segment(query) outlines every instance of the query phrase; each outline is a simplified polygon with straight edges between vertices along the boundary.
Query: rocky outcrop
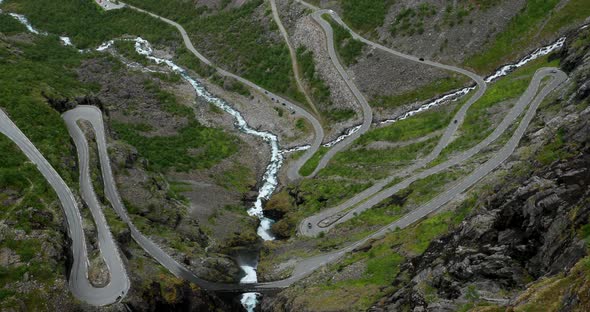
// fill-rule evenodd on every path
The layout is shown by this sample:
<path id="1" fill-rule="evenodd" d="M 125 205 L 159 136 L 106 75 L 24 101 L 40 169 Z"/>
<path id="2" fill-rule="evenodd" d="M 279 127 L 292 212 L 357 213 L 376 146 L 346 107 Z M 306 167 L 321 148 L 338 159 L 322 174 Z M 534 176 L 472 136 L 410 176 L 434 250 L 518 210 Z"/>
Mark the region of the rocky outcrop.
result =
<path id="1" fill-rule="evenodd" d="M 157 282 L 153 282 L 142 290 L 137 297 L 133 297 L 126 305 L 134 311 L 230 311 L 230 307 L 217 297 L 212 295 L 190 283 L 179 281 L 178 283 L 164 285 Z"/>
<path id="2" fill-rule="evenodd" d="M 503 297 L 495 298 L 500 291 L 510 291 L 521 288 L 531 281 L 545 275 L 552 275 L 573 267 L 586 253 L 586 242 L 576 234 L 581 226 L 588 223 L 590 208 L 588 201 L 590 197 L 590 174 L 590 158 L 587 148 L 582 155 L 566 162 L 558 163 L 522 182 L 521 187 L 500 189 L 492 198 L 487 198 L 488 204 L 480 204 L 477 211 L 455 231 L 433 242 L 424 254 L 404 264 L 403 272 L 393 285 L 401 288 L 380 307 L 375 309 L 397 310 L 403 307 L 417 308 L 421 307 L 430 310 L 447 310 L 443 307 L 454 307 L 456 302 L 469 302 L 470 289 L 477 289 L 478 294 L 497 299 L 508 299 Z M 437 300 L 428 299 L 422 290 L 424 283 L 436 289 Z"/>
<path id="3" fill-rule="evenodd" d="M 73 98 L 75 99 L 63 98 L 57 98 L 52 95 L 47 94 L 45 91 L 41 91 L 41 94 L 45 99 L 50 106 L 61 114 L 69 110 L 74 108 L 78 105 L 90 105 L 95 106 L 102 110 L 108 117 L 108 110 L 106 110 L 101 100 L 97 97 L 89 95 Z"/>

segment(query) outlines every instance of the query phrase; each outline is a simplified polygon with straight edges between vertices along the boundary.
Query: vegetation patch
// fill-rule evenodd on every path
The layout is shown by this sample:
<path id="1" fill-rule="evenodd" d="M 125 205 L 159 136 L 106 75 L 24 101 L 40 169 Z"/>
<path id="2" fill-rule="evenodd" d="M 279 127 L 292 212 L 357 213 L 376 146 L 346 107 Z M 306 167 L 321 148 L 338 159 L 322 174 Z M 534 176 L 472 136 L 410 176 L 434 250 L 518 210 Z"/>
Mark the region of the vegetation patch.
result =
<path id="1" fill-rule="evenodd" d="M 434 132 L 445 128 L 449 123 L 454 111 L 436 109 L 415 115 L 406 119 L 398 121 L 392 124 L 370 130 L 364 134 L 356 141 L 355 146 L 366 146 L 368 143 L 380 141 L 391 142 L 400 142 L 419 138 Z"/>
<path id="2" fill-rule="evenodd" d="M 13 35 L 18 33 L 25 32 L 26 30 L 25 26 L 19 22 L 13 17 L 9 15 L 5 14 L 0 14 L 0 29 L 3 34 L 8 35 Z"/>
<path id="3" fill-rule="evenodd" d="M 123 41 L 115 41 L 114 46 L 116 48 L 117 52 L 121 54 L 125 58 L 131 61 L 139 64 L 145 66 L 150 65 L 150 61 L 143 55 L 136 52 L 135 45 L 135 41 L 129 41 L 125 40 Z"/>
<path id="4" fill-rule="evenodd" d="M 586 17 L 590 15 L 590 7 L 585 0 L 575 0 L 567 1 L 564 6 L 556 10 L 559 0 L 532 0 L 526 2 L 526 7 L 514 17 L 505 30 L 498 34 L 491 44 L 488 44 L 482 53 L 476 55 L 467 60 L 464 64 L 474 69 L 479 72 L 487 73 L 498 67 L 502 64 L 514 59 L 518 54 L 522 52 L 523 47 L 527 47 L 541 40 L 552 36 L 561 29 L 570 25 L 583 21 Z"/>
<path id="5" fill-rule="evenodd" d="M 362 31 L 373 31 L 374 29 L 383 25 L 385 17 L 389 8 L 393 1 L 391 0 L 342 0 L 341 3 L 343 11 L 343 20 L 353 28 Z"/>
<path id="6" fill-rule="evenodd" d="M 465 150 L 472 147 L 485 138 L 493 131 L 490 119 L 491 114 L 490 109 L 494 106 L 505 101 L 518 99 L 528 87 L 531 79 L 538 68 L 546 66 L 558 66 L 559 60 L 548 62 L 548 55 L 534 61 L 518 69 L 509 75 L 498 80 L 488 87 L 485 94 L 475 103 L 471 106 L 466 115 L 464 121 L 459 130 L 460 136 L 448 145 L 441 154 L 441 157 L 446 157 L 452 152 Z"/>
<path id="7" fill-rule="evenodd" d="M 74 70 L 88 54 L 82 55 L 75 50 L 61 45 L 58 38 L 54 36 L 36 37 L 32 43 L 3 42 L 0 46 L 0 84 L 4 87 L 0 88 L 0 95 L 3 109 L 23 132 L 29 138 L 69 185 L 75 184 L 77 180 L 68 166 L 68 161 L 71 151 L 63 146 L 70 146 L 70 137 L 59 113 L 47 104 L 47 98 L 58 99 L 71 99 L 94 91 L 94 87 L 80 83 Z"/>
<path id="8" fill-rule="evenodd" d="M 521 312 L 534 311 L 559 311 L 571 297 L 577 298 L 578 306 L 585 307 L 590 300 L 588 297 L 587 290 L 590 286 L 590 257 L 587 256 L 578 261 L 576 265 L 567 273 L 561 273 L 551 277 L 543 277 L 528 286 L 524 292 L 513 301 L 512 306 L 513 311 Z M 497 311 L 504 310 L 503 307 L 497 307 Z"/>
<path id="9" fill-rule="evenodd" d="M 180 35 L 175 28 L 146 14 L 140 13 L 127 8 L 117 10 L 105 11 L 93 1 L 65 0 L 58 1 L 48 0 L 6 0 L 5 8 L 24 14 L 36 28 L 54 34 L 64 34 L 70 37 L 75 45 L 80 49 L 95 48 L 105 41 L 120 37 L 124 34 L 134 36 L 141 36 L 153 43 L 168 43 L 172 41 L 180 42 Z"/>
<path id="10" fill-rule="evenodd" d="M 373 183 L 367 181 L 361 182 L 349 179 L 328 179 L 324 178 L 322 179 L 303 180 L 292 192 L 297 194 L 300 203 L 295 207 L 296 211 L 292 211 L 302 218 L 313 214 L 323 209 L 339 204 L 349 197 L 371 186 Z"/>
<path id="11" fill-rule="evenodd" d="M 209 168 L 226 158 L 237 152 L 237 146 L 238 142 L 236 138 L 219 129 L 205 127 L 193 120 L 186 126 L 178 131 L 178 135 L 172 136 L 155 136 L 147 137 L 141 134 L 139 130 L 132 124 L 126 124 L 118 122 L 113 122 L 113 127 L 120 139 L 137 148 L 138 152 L 148 160 L 150 168 L 154 170 L 161 170 L 172 169 L 178 171 L 188 171 L 198 169 Z"/>
<path id="12" fill-rule="evenodd" d="M 424 30 L 424 18 L 430 18 L 436 14 L 436 10 L 434 6 L 428 3 L 423 3 L 414 8 L 406 8 L 401 10 L 396 17 L 390 28 L 390 32 L 394 37 L 398 35 L 403 36 L 408 35 L 410 36 L 416 33 L 419 34 L 423 34 Z"/>
<path id="13" fill-rule="evenodd" d="M 211 81 L 221 87 L 225 90 L 232 92 L 234 92 L 247 97 L 251 95 L 250 90 L 242 83 L 233 78 L 229 77 L 224 77 L 217 73 L 216 73 L 211 76 Z"/>
<path id="14" fill-rule="evenodd" d="M 302 69 L 303 76 L 308 83 L 311 90 L 311 95 L 315 101 L 321 104 L 327 105 L 331 105 L 330 94 L 330 90 L 326 83 L 323 81 L 317 72 L 313 58 L 313 52 L 308 50 L 303 46 L 298 48 L 296 52 L 297 56 L 298 62 Z"/>
<path id="15" fill-rule="evenodd" d="M 0 219 L 3 223 L 10 224 L 10 229 L 23 231 L 29 236 L 23 239 L 17 239 L 12 235 L 11 230 L 5 231 L 0 242 L 0 249 L 9 250 L 18 256 L 18 263 L 0 267 L 0 295 L 0 307 L 10 307 L 17 302 L 15 295 L 21 302 L 34 303 L 29 301 L 29 296 L 46 296 L 55 281 L 64 276 L 65 263 L 60 263 L 51 258 L 47 258 L 41 247 L 43 240 L 40 236 L 59 237 L 63 236 L 62 229 L 62 224 L 55 222 L 56 215 L 62 214 L 61 207 L 55 203 L 58 198 L 35 166 L 29 162 L 16 145 L 3 135 L 0 135 Z M 14 283 L 21 283 L 26 274 L 37 285 L 41 285 L 38 290 L 19 290 L 18 294 L 11 289 L 17 288 Z M 51 242 L 46 245 L 55 248 L 60 246 L 51 244 Z M 35 307 L 38 305 L 32 304 L 26 307 Z"/>
<path id="16" fill-rule="evenodd" d="M 536 160 L 542 165 L 545 166 L 549 165 L 555 161 L 573 156 L 564 147 L 569 143 L 565 141 L 564 138 L 565 133 L 563 129 L 559 129 L 555 135 L 551 141 L 550 139 L 548 144 L 543 146 L 536 156 Z"/>
<path id="17" fill-rule="evenodd" d="M 304 47 L 299 47 L 297 50 L 297 57 L 302 68 L 303 76 L 308 83 L 311 90 L 311 95 L 315 102 L 320 104 L 319 109 L 323 117 L 333 122 L 340 122 L 348 120 L 356 116 L 356 112 L 352 109 L 348 108 L 343 109 L 334 107 L 330 97 L 331 93 L 327 84 L 321 78 L 317 72 L 313 59 L 313 53 Z"/>
<path id="18" fill-rule="evenodd" d="M 353 109 L 349 108 L 344 108 L 340 109 L 332 109 L 328 114 L 327 119 L 328 119 L 334 122 L 341 122 L 352 119 L 356 116 L 356 112 Z"/>
<path id="19" fill-rule="evenodd" d="M 340 59 L 346 67 L 356 63 L 358 58 L 362 53 L 362 51 L 365 46 L 359 39 L 354 39 L 349 31 L 338 23 L 333 20 L 328 14 L 323 14 L 322 18 L 329 22 L 333 30 L 334 39 L 333 38 L 336 51 Z"/>
<path id="20" fill-rule="evenodd" d="M 463 23 L 466 16 L 468 16 L 474 7 L 471 3 L 467 6 L 460 6 L 456 7 L 456 8 L 449 4 L 445 9 L 443 19 L 443 23 L 450 27 Z"/>
<path id="21" fill-rule="evenodd" d="M 364 211 L 353 218 L 337 225 L 332 233 L 328 233 L 322 244 L 325 244 L 336 247 L 340 247 L 343 243 L 352 241 L 349 237 L 343 239 L 339 233 L 347 233 L 347 236 L 356 235 L 364 236 L 379 227 L 384 226 L 398 219 L 410 211 L 426 203 L 444 190 L 446 186 L 462 177 L 466 173 L 461 170 L 447 170 L 441 173 L 435 174 L 420 180 L 414 182 L 407 188 L 386 199 L 377 205 L 369 209 Z"/>
<path id="22" fill-rule="evenodd" d="M 260 8 L 266 5 L 262 0 L 249 1 L 241 6 L 207 14 L 203 14 L 202 9 L 185 7 L 187 2 L 178 0 L 169 1 L 166 6 L 162 6 L 160 0 L 131 0 L 129 3 L 179 22 L 189 34 L 193 43 L 206 55 L 210 55 L 217 63 L 265 88 L 285 95 L 302 103 L 304 102 L 303 95 L 298 91 L 292 70 L 288 48 L 282 41 L 275 41 L 269 34 L 276 26 L 268 17 L 260 17 Z M 182 7 L 185 9 L 170 9 L 169 7 Z"/>
<path id="23" fill-rule="evenodd" d="M 395 231 L 376 241 L 368 243 L 357 251 L 353 251 L 340 261 L 329 266 L 330 277 L 347 270 L 353 265 L 364 264 L 364 270 L 361 266 L 362 274 L 358 277 L 354 276 L 337 282 L 328 279 L 322 284 L 305 289 L 305 294 L 296 290 L 292 297 L 296 299 L 311 310 L 336 309 L 356 310 L 363 311 L 369 308 L 375 301 L 394 291 L 391 285 L 399 273 L 400 265 L 410 256 L 418 255 L 424 252 L 432 240 L 447 233 L 459 224 L 475 206 L 476 197 L 472 196 L 467 199 L 454 211 L 440 213 L 407 228 Z M 350 270 L 358 270 L 357 266 Z"/>
<path id="24" fill-rule="evenodd" d="M 332 176 L 345 177 L 353 179 L 367 179 L 372 180 L 384 178 L 390 174 L 392 170 L 405 166 L 432 149 L 436 144 L 438 138 L 434 137 L 425 141 L 415 143 L 405 146 L 396 148 L 372 149 L 368 149 L 363 147 L 356 149 L 338 153 L 333 157 L 328 166 L 320 171 L 319 176 L 322 177 Z"/>
<path id="25" fill-rule="evenodd" d="M 320 161 L 323 157 L 329 150 L 329 148 L 321 146 L 319 149 L 300 169 L 299 174 L 303 176 L 307 176 L 311 174 L 315 169 L 318 165 Z"/>
<path id="26" fill-rule="evenodd" d="M 240 164 L 236 164 L 219 175 L 217 175 L 215 179 L 218 184 L 228 189 L 238 191 L 236 192 L 245 193 L 252 189 L 255 185 L 257 181 L 253 178 L 254 176 L 251 168 L 245 166 Z"/>
<path id="27" fill-rule="evenodd" d="M 175 95 L 169 92 L 162 89 L 154 80 L 150 79 L 144 79 L 144 86 L 146 90 L 155 96 L 161 106 L 162 110 L 164 111 L 180 117 L 186 117 L 190 119 L 194 119 L 194 114 L 193 109 L 187 106 L 178 103 L 177 99 Z M 145 127 L 151 127 L 150 125 L 144 124 L 138 124 L 139 127 L 141 127 L 140 131 L 150 131 L 145 129 Z"/>

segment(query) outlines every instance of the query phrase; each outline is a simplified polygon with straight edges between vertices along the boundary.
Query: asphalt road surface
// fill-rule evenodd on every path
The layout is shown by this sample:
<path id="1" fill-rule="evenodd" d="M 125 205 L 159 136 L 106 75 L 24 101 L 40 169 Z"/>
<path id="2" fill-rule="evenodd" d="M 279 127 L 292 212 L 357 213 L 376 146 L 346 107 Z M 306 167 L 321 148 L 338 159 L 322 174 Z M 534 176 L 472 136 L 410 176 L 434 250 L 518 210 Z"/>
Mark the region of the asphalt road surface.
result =
<path id="1" fill-rule="evenodd" d="M 426 165 L 439 156 L 443 149 L 447 146 L 462 123 L 469 108 L 474 103 L 485 93 L 487 85 L 482 77 L 469 71 L 456 67 L 429 61 L 421 61 L 417 57 L 408 55 L 385 47 L 376 43 L 366 40 L 350 30 L 334 12 L 330 10 L 320 10 L 313 6 L 300 1 L 300 2 L 317 11 L 312 14 L 313 19 L 324 29 L 328 37 L 330 58 L 336 67 L 343 68 L 337 60 L 336 53 L 334 50 L 332 36 L 332 29 L 329 23 L 322 18 L 322 14 L 328 14 L 337 22 L 350 31 L 354 38 L 358 39 L 369 45 L 408 60 L 459 73 L 468 76 L 477 83 L 477 90 L 457 112 L 433 150 L 427 156 L 401 171 L 394 174 L 389 177 L 379 181 L 369 188 L 343 203 L 337 206 L 323 211 L 319 214 L 305 219 L 299 224 L 299 233 L 308 236 L 314 236 L 325 230 L 331 224 L 344 216 L 343 213 L 355 205 L 374 195 L 395 179 L 401 177 L 405 176 Z M 346 140 L 348 142 L 331 149 L 321 161 L 315 170 L 313 175 L 326 166 L 333 155 L 344 148 L 351 142 L 363 134 L 363 127 L 362 129 Z M 342 76 L 348 83 L 354 85 L 346 76 Z"/>
<path id="2" fill-rule="evenodd" d="M 102 112 L 95 106 L 81 105 L 63 114 L 63 118 L 76 145 L 80 162 L 82 176 L 80 180 L 80 185 L 82 192 L 93 193 L 93 186 L 88 174 L 89 170 L 88 165 L 89 152 L 87 140 L 78 125 L 78 121 L 86 121 L 91 124 L 95 135 L 105 194 L 106 198 L 121 220 L 125 222 L 130 230 L 131 236 L 146 252 L 177 277 L 188 280 L 208 290 L 240 291 L 246 288 L 251 289 L 272 289 L 281 287 L 271 284 L 264 285 L 254 284 L 227 284 L 208 281 L 200 278 L 165 252 L 156 244 L 137 229 L 130 218 L 118 192 L 112 171 L 107 148 Z M 117 256 L 117 249 L 115 245 L 99 244 L 102 254 Z M 80 288 L 75 290 L 84 298 L 97 295 L 93 289 Z M 105 217 L 95 218 L 97 226 L 109 230 Z M 61 179 L 56 171 L 48 176 Z M 81 227 L 81 218 L 73 227 Z M 79 234 L 83 242 L 84 233 Z M 120 272 L 110 272 L 112 276 Z M 73 258 L 77 259 L 76 252 Z"/>
<path id="3" fill-rule="evenodd" d="M 533 99 L 539 88 L 540 79 L 547 75 L 554 75 L 551 70 L 544 69 L 537 72 L 531 81 L 528 88 L 494 131 L 485 139 L 470 149 L 442 163 L 410 176 L 402 181 L 384 190 L 371 197 L 365 195 L 371 195 L 366 191 L 341 205 L 324 210 L 313 216 L 306 218 L 299 226 L 299 234 L 306 236 L 315 236 L 322 232 L 329 230 L 338 224 L 346 221 L 381 202 L 399 191 L 408 187 L 411 183 L 429 176 L 443 171 L 456 165 L 460 165 L 485 148 L 502 135 L 508 127 L 510 127 Z M 426 165 L 425 161 L 420 161 L 409 169 L 419 169 L 416 167 Z M 435 158 L 426 157 L 428 162 Z M 440 150 L 436 151 L 436 155 L 440 154 Z M 546 86 L 543 92 L 549 88 Z M 410 173 L 402 171 L 402 174 Z M 372 191 L 377 190 L 374 188 L 369 190 Z M 396 175 L 397 178 L 402 175 Z"/>
<path id="4" fill-rule="evenodd" d="M 393 222 L 371 235 L 359 241 L 353 243 L 335 252 L 305 259 L 296 264 L 291 278 L 285 280 L 274 282 L 276 286 L 285 285 L 289 282 L 294 282 L 310 274 L 316 269 L 321 266 L 337 260 L 345 254 L 366 243 L 371 240 L 379 238 L 397 229 L 402 229 L 414 223 L 439 209 L 454 198 L 464 192 L 507 160 L 517 147 L 527 128 L 534 117 L 539 104 L 544 100 L 547 95 L 567 79 L 567 75 L 559 69 L 553 68 L 542 68 L 537 71 L 524 97 L 531 102 L 527 111 L 516 130 L 506 144 L 490 159 L 476 169 L 470 174 L 452 187 L 436 197 L 432 200 L 409 213 L 397 221 Z M 541 81 L 544 77 L 552 77 L 551 81 L 534 97 Z"/>
<path id="5" fill-rule="evenodd" d="M 130 230 L 132 238 L 149 254 L 176 276 L 189 280 L 199 285 L 208 289 L 214 289 L 220 285 L 203 280 L 199 278 L 171 257 L 152 241 L 141 233 L 133 224 L 121 199 L 117 189 L 115 180 L 112 171 L 108 154 L 102 113 L 97 107 L 81 105 L 63 114 L 63 118 L 71 134 L 78 151 L 78 156 L 80 160 L 80 166 L 85 166 L 85 169 L 80 169 L 87 175 L 89 171 L 88 166 L 88 144 L 77 123 L 79 121 L 86 121 L 91 124 L 95 135 L 104 187 L 105 195 L 110 204 L 121 220 L 127 224 Z M 88 177 L 80 180 L 80 186 L 83 193 L 87 190 L 93 190 L 92 182 Z M 109 246 L 104 246 L 100 245 L 102 254 L 107 254 L 116 252 Z M 100 227 L 106 226 L 106 220 L 104 218 L 95 218 L 95 223 Z"/>
<path id="6" fill-rule="evenodd" d="M 82 195 L 96 220 L 98 241 L 102 256 L 109 270 L 111 280 L 105 287 L 94 287 L 88 279 L 88 267 L 89 263 L 87 249 L 79 206 L 71 190 L 56 171 L 29 140 L 1 109 L 0 111 L 0 131 L 15 143 L 31 162 L 35 164 L 43 176 L 55 191 L 61 203 L 67 221 L 68 233 L 72 242 L 71 247 L 73 261 L 69 278 L 69 286 L 74 296 L 80 300 L 96 306 L 100 306 L 113 303 L 126 295 L 130 286 L 130 282 L 118 253 L 118 249 L 111 235 L 93 191 L 83 190 Z M 88 180 L 88 157 L 85 160 L 81 160 L 80 178 L 81 182 Z"/>
<path id="7" fill-rule="evenodd" d="M 346 71 L 343 67 L 339 60 L 334 47 L 333 32 L 331 26 L 316 13 L 312 14 L 312 16 L 317 23 L 322 27 L 327 38 L 327 45 L 329 56 L 334 66 L 359 104 L 363 115 L 363 121 L 359 130 L 345 139 L 333 146 L 320 160 L 317 166 L 310 175 L 310 177 L 314 176 L 322 169 L 327 166 L 328 163 L 333 156 L 344 149 L 363 134 L 368 131 L 372 123 L 373 115 L 372 110 L 363 94 L 362 94 L 351 80 Z"/>
<path id="8" fill-rule="evenodd" d="M 363 95 L 356 87 L 347 74 L 340 62 L 334 47 L 333 32 L 331 25 L 321 16 L 327 14 L 351 33 L 354 38 L 359 40 L 368 45 L 392 54 L 407 60 L 462 74 L 472 79 L 477 84 L 477 90 L 456 114 L 454 118 L 458 122 L 449 124 L 444 134 L 439 142 L 430 156 L 437 155 L 448 143 L 456 131 L 463 121 L 465 115 L 470 106 L 478 100 L 486 91 L 487 85 L 483 78 L 476 74 L 467 70 L 457 67 L 426 60 L 422 60 L 418 57 L 409 55 L 402 53 L 365 39 L 351 30 L 340 18 L 333 10 L 322 10 L 312 5 L 302 1 L 298 1 L 314 11 L 311 16 L 323 29 L 327 37 L 328 51 L 330 59 L 351 91 L 354 95 L 361 106 L 363 113 L 363 123 L 361 127 L 357 132 L 341 142 L 326 153 L 320 161 L 318 165 L 310 176 L 313 176 L 328 164 L 329 160 L 337 153 L 345 148 L 369 129 L 372 121 L 372 110 Z M 388 183 L 381 183 L 384 185 Z"/>

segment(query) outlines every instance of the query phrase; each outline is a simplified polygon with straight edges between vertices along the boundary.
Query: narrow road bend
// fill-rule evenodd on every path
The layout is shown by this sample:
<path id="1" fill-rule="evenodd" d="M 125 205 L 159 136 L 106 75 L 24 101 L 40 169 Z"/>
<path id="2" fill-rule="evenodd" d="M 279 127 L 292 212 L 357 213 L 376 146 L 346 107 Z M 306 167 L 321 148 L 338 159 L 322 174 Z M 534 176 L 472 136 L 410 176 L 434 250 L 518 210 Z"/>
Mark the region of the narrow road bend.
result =
<path id="1" fill-rule="evenodd" d="M 119 254 L 117 246 L 111 234 L 103 214 L 92 189 L 82 189 L 82 196 L 88 205 L 94 218 L 97 230 L 97 238 L 101 254 L 109 271 L 110 277 L 109 283 L 103 287 L 94 287 L 88 279 L 89 263 L 88 252 L 82 222 L 80 208 L 71 190 L 58 173 L 33 144 L 0 108 L 0 132 L 12 140 L 31 162 L 35 164 L 40 172 L 58 196 L 66 219 L 69 236 L 71 240 L 72 262 L 69 277 L 69 286 L 74 296 L 80 300 L 95 306 L 101 306 L 111 304 L 125 297 L 130 287 L 130 282 Z M 88 158 L 80 159 L 80 183 L 89 180 L 88 165 Z"/>

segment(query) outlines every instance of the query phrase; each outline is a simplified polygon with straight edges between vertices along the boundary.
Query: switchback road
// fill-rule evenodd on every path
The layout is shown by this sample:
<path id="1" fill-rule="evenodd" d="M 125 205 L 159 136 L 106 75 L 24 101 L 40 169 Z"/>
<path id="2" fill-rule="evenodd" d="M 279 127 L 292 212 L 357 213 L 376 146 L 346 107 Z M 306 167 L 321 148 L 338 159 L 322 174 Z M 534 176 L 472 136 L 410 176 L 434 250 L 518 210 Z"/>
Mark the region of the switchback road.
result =
<path id="1" fill-rule="evenodd" d="M 551 70 L 543 70 L 536 73 L 530 83 L 528 88 L 498 126 L 494 130 L 489 136 L 475 146 L 449 160 L 410 176 L 398 183 L 384 190 L 369 198 L 369 193 L 365 192 L 339 206 L 324 210 L 313 216 L 306 218 L 299 226 L 299 233 L 306 236 L 314 236 L 352 218 L 364 211 L 376 205 L 416 181 L 441 172 L 454 166 L 462 164 L 496 140 L 510 127 L 533 99 L 538 90 L 541 79 L 548 75 L 554 75 Z M 433 156 L 439 156 L 440 150 L 434 150 L 429 156 L 395 175 L 395 177 L 400 177 L 409 175 L 412 171 L 418 169 L 434 159 Z M 373 187 L 368 190 L 375 191 Z M 387 182 L 393 179 L 386 179 Z M 361 201 L 368 198 L 365 202 Z"/>
<path id="2" fill-rule="evenodd" d="M 67 222 L 68 232 L 71 242 L 72 257 L 73 261 L 69 276 L 69 286 L 75 297 L 92 305 L 99 306 L 110 304 L 115 302 L 126 295 L 130 286 L 130 282 L 120 257 L 117 246 L 113 239 L 101 209 L 92 190 L 84 189 L 82 195 L 90 209 L 96 224 L 99 248 L 110 275 L 110 282 L 105 287 L 94 287 L 88 279 L 89 263 L 88 255 L 80 208 L 72 192 L 62 178 L 37 149 L 4 112 L 0 109 L 0 131 L 16 144 L 30 161 L 35 164 L 40 172 L 56 193 L 60 201 Z M 80 182 L 88 180 L 88 158 L 80 159 Z"/>

